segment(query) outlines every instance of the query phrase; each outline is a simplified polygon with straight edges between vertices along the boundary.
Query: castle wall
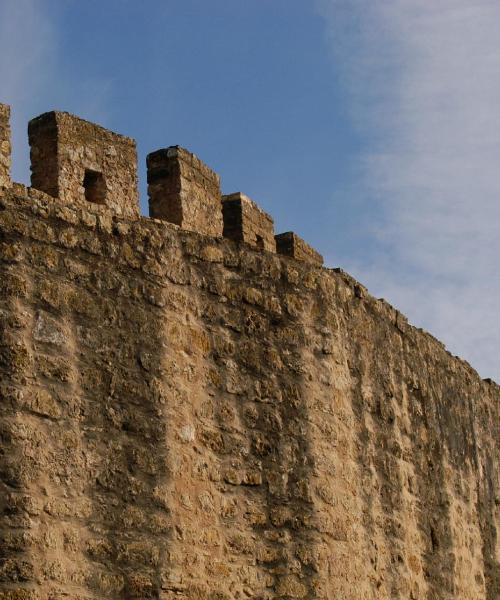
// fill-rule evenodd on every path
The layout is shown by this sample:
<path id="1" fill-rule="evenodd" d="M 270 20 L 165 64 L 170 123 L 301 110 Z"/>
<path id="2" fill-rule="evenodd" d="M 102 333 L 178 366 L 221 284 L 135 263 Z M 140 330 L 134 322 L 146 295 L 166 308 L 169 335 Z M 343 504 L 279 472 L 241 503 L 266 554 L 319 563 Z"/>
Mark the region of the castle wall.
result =
<path id="1" fill-rule="evenodd" d="M 244 194 L 237 192 L 223 197 L 222 209 L 224 226 L 223 233 L 224 237 L 249 244 L 255 248 L 272 252 L 276 252 L 276 245 L 274 237 L 274 224 L 273 219 L 248 197 Z"/>
<path id="2" fill-rule="evenodd" d="M 275 236 L 276 249 L 278 253 L 295 258 L 296 260 L 300 260 L 312 263 L 321 266 L 323 263 L 323 257 L 319 253 L 296 234 L 290 231 Z"/>
<path id="3" fill-rule="evenodd" d="M 197 232 L 216 237 L 222 236 L 223 228 L 220 183 L 220 177 L 193 154 L 178 146 L 174 146 L 158 150 L 147 155 L 147 171 L 150 217 L 164 220 L 177 225 L 184 229 Z"/>
<path id="4" fill-rule="evenodd" d="M 0 599 L 13 600 L 158 598 L 162 600 L 255 598 L 388 599 L 497 599 L 499 591 L 499 386 L 482 380 L 467 364 L 451 356 L 433 337 L 408 325 L 403 316 L 383 301 L 376 301 L 349 275 L 148 219 L 126 220 L 99 204 L 71 205 L 16 184 L 0 197 L 0 532 Z"/>
<path id="5" fill-rule="evenodd" d="M 0 104 L 0 187 L 8 187 L 11 183 L 10 173 L 11 161 L 11 143 L 10 120 L 10 108 L 8 105 Z"/>
<path id="6" fill-rule="evenodd" d="M 31 185 L 67 204 L 79 203 L 85 206 L 89 202 L 108 206 L 115 214 L 129 218 L 139 218 L 139 201 L 137 183 L 137 155 L 135 141 L 67 113 L 52 111 L 44 114 L 30 121 L 28 129 L 31 152 Z"/>

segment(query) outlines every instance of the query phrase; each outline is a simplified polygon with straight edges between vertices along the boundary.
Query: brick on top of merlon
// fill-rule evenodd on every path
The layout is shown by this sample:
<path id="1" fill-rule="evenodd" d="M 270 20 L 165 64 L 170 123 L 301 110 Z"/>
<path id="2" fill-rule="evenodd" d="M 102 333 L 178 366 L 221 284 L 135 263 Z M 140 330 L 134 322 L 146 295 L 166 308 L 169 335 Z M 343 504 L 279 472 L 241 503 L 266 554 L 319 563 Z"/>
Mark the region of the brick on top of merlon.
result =
<path id="1" fill-rule="evenodd" d="M 0 187 L 9 187 L 11 184 L 11 176 L 10 172 L 11 168 L 11 142 L 10 119 L 10 106 L 4 104 L 0 104 Z"/>
<path id="2" fill-rule="evenodd" d="M 300 237 L 293 232 L 286 232 L 275 236 L 277 253 L 289 256 L 302 261 L 311 263 L 319 266 L 323 265 L 323 257 Z"/>
<path id="3" fill-rule="evenodd" d="M 172 146 L 150 153 L 147 157 L 147 169 L 149 204 L 150 217 L 167 221 L 175 224 L 185 229 L 216 237 L 221 237 L 223 228 L 220 183 L 220 177 L 197 157 L 180 146 Z"/>
<path id="4" fill-rule="evenodd" d="M 117 215 L 126 218 L 139 218 L 139 199 L 137 181 L 137 155 L 135 140 L 110 131 L 100 126 L 64 112 L 53 111 L 41 115 L 30 122 L 28 129 L 31 152 L 31 186 L 69 204 L 84 204 L 90 202 L 107 206 Z"/>
<path id="5" fill-rule="evenodd" d="M 247 196 L 240 192 L 223 196 L 222 201 L 224 228 L 223 233 L 224 237 L 237 241 L 246 243 L 256 248 L 272 252 L 276 252 L 276 245 L 274 235 L 274 224 L 273 219 L 252 200 Z"/>

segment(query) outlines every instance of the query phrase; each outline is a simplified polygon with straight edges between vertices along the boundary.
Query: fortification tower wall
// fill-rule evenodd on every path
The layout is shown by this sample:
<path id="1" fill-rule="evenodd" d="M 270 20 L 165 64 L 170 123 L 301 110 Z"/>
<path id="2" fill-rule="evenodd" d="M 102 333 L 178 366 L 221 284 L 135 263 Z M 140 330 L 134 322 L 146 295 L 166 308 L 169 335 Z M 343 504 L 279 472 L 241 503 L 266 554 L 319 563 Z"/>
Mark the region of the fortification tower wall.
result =
<path id="1" fill-rule="evenodd" d="M 239 192 L 224 196 L 222 208 L 224 225 L 224 236 L 239 242 L 245 242 L 255 248 L 272 252 L 276 252 L 276 243 L 274 237 L 274 224 L 272 218 L 260 208 L 247 196 Z"/>
<path id="2" fill-rule="evenodd" d="M 92 202 L 110 207 L 115 214 L 131 218 L 139 216 L 139 205 L 137 185 L 137 160 L 135 140 L 111 132 L 67 113 L 54 111 L 43 114 L 30 122 L 28 129 L 31 153 L 32 186 L 68 204 Z"/>
<path id="3" fill-rule="evenodd" d="M 251 238 L 240 241 L 202 231 L 164 220 L 141 217 L 127 204 L 135 191 L 104 205 L 86 199 L 81 189 L 83 168 L 102 168 L 98 162 L 82 167 L 87 145 L 59 177 L 79 186 L 62 198 L 15 183 L 0 189 L 0 600 L 148 600 L 316 599 L 497 600 L 499 589 L 499 387 L 453 356 L 434 337 L 409 325 L 402 315 L 384 301 L 376 299 L 346 273 L 310 262 L 301 241 L 294 238 L 281 253 L 259 249 Z M 222 223 L 222 205 L 206 203 L 204 194 L 182 194 L 182 186 L 172 188 L 194 213 Z M 135 182 L 135 158 L 126 179 Z"/>
<path id="4" fill-rule="evenodd" d="M 222 221 L 220 180 L 219 176 L 193 154 L 178 146 L 173 146 L 168 148 L 155 151 L 147 156 L 149 205 L 151 217 L 163 219 L 185 229 L 215 236 L 221 236 L 223 228 Z"/>
<path id="5" fill-rule="evenodd" d="M 4 104 L 0 104 L 0 187 L 8 187 L 11 183 L 10 175 L 11 157 L 10 120 L 10 107 Z"/>

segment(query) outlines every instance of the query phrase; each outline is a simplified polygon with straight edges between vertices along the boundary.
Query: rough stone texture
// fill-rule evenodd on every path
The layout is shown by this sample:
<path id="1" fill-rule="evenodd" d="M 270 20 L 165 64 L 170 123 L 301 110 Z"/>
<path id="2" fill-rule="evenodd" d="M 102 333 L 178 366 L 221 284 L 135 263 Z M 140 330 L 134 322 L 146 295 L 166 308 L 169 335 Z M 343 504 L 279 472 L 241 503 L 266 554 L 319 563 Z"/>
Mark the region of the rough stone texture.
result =
<path id="1" fill-rule="evenodd" d="M 155 151 L 147 156 L 148 186 L 150 216 L 176 224 L 183 229 L 195 231 L 216 237 L 222 236 L 223 227 L 221 205 L 220 177 L 193 154 L 178 146 L 173 146 L 168 148 Z"/>
<path id="2" fill-rule="evenodd" d="M 300 237 L 293 232 L 286 232 L 275 236 L 277 253 L 292 257 L 296 259 L 315 264 L 321 266 L 323 263 L 323 257 Z"/>
<path id="3" fill-rule="evenodd" d="M 223 232 L 224 237 L 249 244 L 255 248 L 272 252 L 276 252 L 276 243 L 274 237 L 274 224 L 273 219 L 245 194 L 238 192 L 222 197 L 222 206 L 224 227 Z"/>
<path id="4" fill-rule="evenodd" d="M 90 202 L 107 205 L 115 214 L 132 218 L 139 217 L 139 205 L 137 183 L 137 157 L 135 141 L 64 112 L 48 112 L 30 121 L 28 130 L 31 149 L 31 182 L 33 187 L 59 199 L 68 204 L 85 204 Z"/>
<path id="5" fill-rule="evenodd" d="M 343 272 L 329 270 L 146 219 L 132 221 L 117 218 L 105 205 L 68 206 L 46 195 L 16 184 L 0 194 L 0 221 L 0 599 L 67 599 L 80 600 L 140 598 L 181 599 L 283 598 L 360 599 L 497 599 L 499 590 L 499 386 L 481 380 L 469 365 L 451 356 L 433 337 L 412 327 L 393 307 L 368 295 L 364 288 Z"/>
<path id="6" fill-rule="evenodd" d="M 10 171 L 11 165 L 11 143 L 10 120 L 10 107 L 4 104 L 0 104 L 0 187 L 7 187 L 11 185 Z"/>
<path id="7" fill-rule="evenodd" d="M 82 200 L 78 183 L 73 203 L 67 188 L 60 199 L 18 184 L 0 190 L 0 600 L 230 600 L 234 599 L 417 600 L 498 600 L 500 592 L 499 385 L 481 379 L 468 364 L 450 355 L 434 337 L 410 326 L 398 310 L 372 296 L 346 273 L 310 264 L 311 256 L 291 237 L 294 259 L 144 217 L 124 209 L 133 195 L 104 204 Z M 172 166 L 182 210 L 189 207 L 192 227 L 210 228 L 201 220 L 221 218 L 203 205 L 201 165 L 186 176 L 185 151 L 176 150 L 172 162 L 150 162 L 150 167 Z M 36 134 L 48 173 L 62 164 L 55 149 L 95 147 L 66 143 L 57 130 L 50 151 L 49 135 Z M 80 158 L 68 162 L 57 182 L 75 183 Z M 208 202 L 216 208 L 214 187 Z M 135 182 L 134 162 L 128 179 Z"/>

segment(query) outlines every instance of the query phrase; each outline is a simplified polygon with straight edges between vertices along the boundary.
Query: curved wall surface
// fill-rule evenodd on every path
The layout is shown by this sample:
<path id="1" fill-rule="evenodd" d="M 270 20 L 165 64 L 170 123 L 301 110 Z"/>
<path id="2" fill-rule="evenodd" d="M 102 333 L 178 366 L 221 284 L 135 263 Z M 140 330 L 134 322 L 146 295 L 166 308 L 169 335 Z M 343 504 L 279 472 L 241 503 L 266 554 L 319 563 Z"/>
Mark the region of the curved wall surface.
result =
<path id="1" fill-rule="evenodd" d="M 412 327 L 390 304 L 374 298 L 346 273 L 256 248 L 249 244 L 190 231 L 163 221 L 117 212 L 105 204 L 64 201 L 6 180 L 0 198 L 0 600 L 207 599 L 320 599 L 497 600 L 500 586 L 499 386 L 481 379 L 468 364 L 450 355 L 434 337 Z"/>

